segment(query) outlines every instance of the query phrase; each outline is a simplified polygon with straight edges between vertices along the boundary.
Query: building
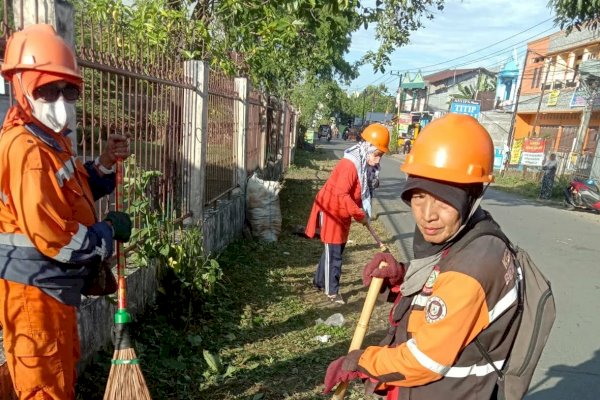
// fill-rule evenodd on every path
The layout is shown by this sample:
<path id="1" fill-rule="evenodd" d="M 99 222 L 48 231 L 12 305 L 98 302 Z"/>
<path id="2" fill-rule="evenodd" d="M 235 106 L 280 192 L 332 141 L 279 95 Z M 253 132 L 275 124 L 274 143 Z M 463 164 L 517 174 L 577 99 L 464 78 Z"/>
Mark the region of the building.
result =
<path id="1" fill-rule="evenodd" d="M 560 168 L 559 172 L 574 172 L 580 175 L 600 177 L 600 167 L 598 151 L 598 134 L 600 127 L 600 112 L 588 107 L 589 122 L 585 117 L 586 104 L 591 105 L 591 98 L 580 84 L 580 67 L 600 57 L 600 30 L 583 29 L 580 31 L 574 30 L 568 35 L 562 31 L 528 43 L 523 76 L 517 109 L 512 146 L 519 145 L 518 140 L 525 138 L 540 138 L 544 140 L 544 151 L 546 155 L 551 152 L 556 153 Z M 593 103 L 600 108 L 600 98 Z"/>
<path id="2" fill-rule="evenodd" d="M 496 91 L 495 97 L 496 99 L 496 108 L 501 108 L 508 111 L 514 111 L 515 100 L 518 89 L 517 84 L 520 71 L 515 58 L 508 60 L 501 71 L 497 74 Z"/>
<path id="3" fill-rule="evenodd" d="M 427 90 L 421 71 L 412 76 L 407 72 L 405 73 L 401 81 L 400 88 L 400 97 L 399 101 L 400 105 L 400 112 L 421 112 L 426 110 L 427 104 Z"/>
<path id="4" fill-rule="evenodd" d="M 424 80 L 427 86 L 427 105 L 426 109 L 431 112 L 445 112 L 449 110 L 450 102 L 454 95 L 460 95 L 459 85 L 466 87 L 477 87 L 478 81 L 482 75 L 491 79 L 496 79 L 496 75 L 492 72 L 484 68 L 471 68 L 469 69 L 457 69 L 441 71 L 430 75 L 424 76 Z M 488 100 L 486 105 L 482 104 L 481 110 L 492 109 L 494 101 L 493 95 Z"/>

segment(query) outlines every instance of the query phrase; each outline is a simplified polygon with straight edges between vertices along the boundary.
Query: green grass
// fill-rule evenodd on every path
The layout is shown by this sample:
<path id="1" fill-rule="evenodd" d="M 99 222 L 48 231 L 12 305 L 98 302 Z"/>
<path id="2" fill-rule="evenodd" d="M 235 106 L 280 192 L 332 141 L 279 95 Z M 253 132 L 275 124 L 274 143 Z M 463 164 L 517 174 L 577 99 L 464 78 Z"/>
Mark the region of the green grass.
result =
<path id="1" fill-rule="evenodd" d="M 505 174 L 504 176 L 495 176 L 495 182 L 492 187 L 506 192 L 513 193 L 529 198 L 537 198 L 539 195 L 541 187 L 541 178 L 538 178 L 537 175 L 525 174 L 513 172 Z M 552 193 L 551 200 L 556 201 L 562 201 L 564 188 L 569 185 L 571 177 L 569 176 L 555 177 Z"/>
<path id="2" fill-rule="evenodd" d="M 267 244 L 249 240 L 240 240 L 230 245 L 218 259 L 224 271 L 225 279 L 217 294 L 205 303 L 195 305 L 193 318 L 186 320 L 187 309 L 182 309 L 181 303 L 161 293 L 156 304 L 134 327 L 135 346 L 153 399 L 279 400 L 284 399 L 330 399 L 330 395 L 322 395 L 324 374 L 329 362 L 346 353 L 366 294 L 360 276 L 362 268 L 378 250 L 366 229 L 357 223 L 353 225 L 345 252 L 341 292 L 349 304 L 336 307 L 312 288 L 312 276 L 323 247 L 319 240 L 309 240 L 293 234 L 298 225 L 305 225 L 315 195 L 337 162 L 329 152 L 318 150 L 312 153 L 299 150 L 296 154 L 296 164 L 288 170 L 280 197 L 283 219 L 282 232 L 277 243 Z M 79 381 L 77 399 L 101 399 L 108 374 L 110 352 L 98 354 L 96 361 L 88 367 Z M 384 337 L 389 305 L 382 302 L 376 309 L 365 343 L 375 343 Z M 346 319 L 344 326 L 336 328 L 315 324 L 318 318 L 324 319 L 339 311 Z M 363 400 L 362 383 L 346 398 Z M 390 240 L 377 221 L 373 225 L 385 242 Z M 329 343 L 321 343 L 314 339 L 318 335 L 332 335 Z"/>

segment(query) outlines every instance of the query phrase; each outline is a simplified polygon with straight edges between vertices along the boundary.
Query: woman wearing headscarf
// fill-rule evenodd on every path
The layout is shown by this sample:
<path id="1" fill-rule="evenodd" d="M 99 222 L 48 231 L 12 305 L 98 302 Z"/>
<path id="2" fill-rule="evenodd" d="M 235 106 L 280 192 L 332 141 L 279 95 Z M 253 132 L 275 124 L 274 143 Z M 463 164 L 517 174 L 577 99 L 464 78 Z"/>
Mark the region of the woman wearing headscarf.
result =
<path id="1" fill-rule="evenodd" d="M 552 195 L 552 191 L 556 172 L 558 164 L 556 160 L 556 155 L 553 153 L 549 155 L 549 159 L 544 162 L 542 168 L 543 172 L 543 176 L 542 180 L 540 194 L 538 198 L 546 200 L 550 199 Z"/>
<path id="2" fill-rule="evenodd" d="M 387 128 L 381 124 L 376 123 L 368 126 L 361 134 L 363 141 L 345 150 L 343 158 L 337 164 L 326 183 L 317 194 L 307 225 L 305 233 L 310 238 L 314 237 L 319 229 L 320 240 L 324 243 L 324 249 L 314 276 L 313 283 L 316 288 L 324 291 L 330 301 L 340 304 L 344 304 L 344 300 L 339 292 L 342 269 L 342 256 L 349 234 L 352 219 L 366 225 L 371 215 L 371 202 L 372 190 L 379 184 L 378 167 L 382 155 L 388 152 L 390 135 Z"/>
<path id="3" fill-rule="evenodd" d="M 428 400 L 433 399 L 466 400 L 495 399 L 498 379 L 495 368 L 502 369 L 514 340 L 517 325 L 512 323 L 518 307 L 517 278 L 513 254 L 507 246 L 504 234 L 489 214 L 479 205 L 487 184 L 492 182 L 494 147 L 488 132 L 473 118 L 467 115 L 449 114 L 428 124 L 416 141 L 401 170 L 409 176 L 399 197 L 410 207 L 416 223 L 413 242 L 414 257 L 407 266 L 398 262 L 389 254 L 377 254 L 363 271 L 363 282 L 368 285 L 372 277 L 384 278 L 385 285 L 398 294 L 390 313 L 390 330 L 380 345 L 354 351 L 330 363 L 325 379 L 325 390 L 329 391 L 340 382 L 361 378 L 366 379 L 368 391 L 387 395 L 388 400 Z M 489 352 L 489 359 L 482 354 L 479 344 Z M 382 260 L 388 265 L 380 268 Z"/>
<path id="4" fill-rule="evenodd" d="M 16 103 L 9 109 L 0 134 L 0 322 L 3 332 L 3 343 L 8 367 L 17 396 L 21 399 L 40 399 L 67 400 L 75 398 L 76 367 L 80 354 L 77 317 L 77 310 L 87 282 L 99 269 L 99 264 L 113 255 L 113 240 L 128 241 L 132 223 L 126 213 L 110 212 L 104 221 L 97 221 L 95 200 L 111 192 L 115 186 L 114 164 L 117 158 L 126 158 L 129 154 L 127 139 L 120 135 L 111 135 L 103 152 L 93 161 L 83 162 L 75 156 L 69 135 L 68 121 L 75 118 L 75 104 L 82 88 L 82 77 L 72 50 L 50 25 L 35 24 L 15 33 L 8 39 L 1 71 L 3 76 L 10 81 Z"/>

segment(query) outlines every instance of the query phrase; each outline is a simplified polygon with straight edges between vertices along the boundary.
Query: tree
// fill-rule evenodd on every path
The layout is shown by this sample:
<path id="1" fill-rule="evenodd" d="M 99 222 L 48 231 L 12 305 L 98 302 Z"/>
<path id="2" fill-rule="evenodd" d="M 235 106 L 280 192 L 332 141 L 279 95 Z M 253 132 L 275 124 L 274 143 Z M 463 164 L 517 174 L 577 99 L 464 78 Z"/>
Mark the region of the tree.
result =
<path id="1" fill-rule="evenodd" d="M 103 21 L 111 21 L 122 27 L 127 27 L 127 39 L 121 46 L 136 49 L 135 43 L 150 43 L 178 53 L 182 58 L 209 60 L 212 67 L 235 74 L 249 76 L 255 85 L 274 94 L 287 95 L 296 83 L 308 76 L 315 76 L 319 79 L 349 81 L 357 76 L 358 66 L 369 62 L 377 71 L 383 71 L 390 63 L 388 54 L 408 42 L 410 33 L 421 27 L 423 19 L 432 19 L 434 10 L 443 10 L 443 0 L 376 0 L 373 6 L 359 0 L 134 0 L 78 0 L 77 4 L 88 15 L 93 15 Z M 351 64 L 343 58 L 350 48 L 352 32 L 374 25 L 379 44 L 357 63 Z"/>
<path id="2" fill-rule="evenodd" d="M 464 86 L 459 83 L 458 86 L 459 93 L 453 95 L 454 98 L 467 99 L 476 99 L 479 92 L 488 91 L 496 91 L 496 82 L 494 79 L 483 74 L 478 75 L 478 81 L 474 86 L 473 84 L 466 86 Z"/>
<path id="3" fill-rule="evenodd" d="M 568 33 L 574 28 L 579 30 L 583 27 L 587 28 L 596 29 L 600 20 L 600 0 L 550 0 L 548 6 L 556 12 L 555 23 L 562 29 L 566 29 Z"/>

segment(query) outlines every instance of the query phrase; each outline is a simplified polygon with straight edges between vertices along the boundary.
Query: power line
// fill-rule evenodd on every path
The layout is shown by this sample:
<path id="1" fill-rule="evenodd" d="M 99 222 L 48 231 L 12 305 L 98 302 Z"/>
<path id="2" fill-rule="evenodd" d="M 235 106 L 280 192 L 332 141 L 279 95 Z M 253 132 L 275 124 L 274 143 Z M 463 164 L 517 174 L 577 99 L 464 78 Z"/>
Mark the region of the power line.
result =
<path id="1" fill-rule="evenodd" d="M 504 42 L 519 35 L 529 31 L 553 19 L 554 18 L 549 18 L 534 25 L 524 30 L 506 38 L 499 41 L 495 42 L 480 49 L 455 58 L 438 63 L 417 68 L 419 69 L 423 69 L 444 64 L 472 55 L 490 48 L 493 46 Z M 555 28 L 550 28 L 553 29 Z"/>

